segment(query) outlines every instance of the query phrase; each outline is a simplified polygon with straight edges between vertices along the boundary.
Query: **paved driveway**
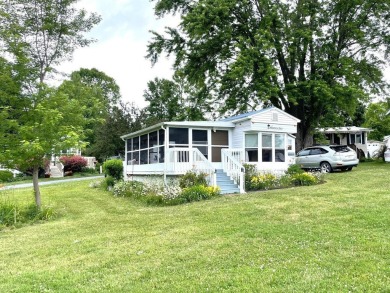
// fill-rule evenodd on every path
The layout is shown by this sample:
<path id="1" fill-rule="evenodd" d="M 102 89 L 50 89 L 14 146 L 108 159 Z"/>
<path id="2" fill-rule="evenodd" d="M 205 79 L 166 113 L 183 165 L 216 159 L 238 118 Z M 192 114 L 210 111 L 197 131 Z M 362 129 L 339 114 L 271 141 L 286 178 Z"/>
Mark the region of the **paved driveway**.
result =
<path id="1" fill-rule="evenodd" d="M 39 182 L 39 186 L 49 185 L 63 183 L 75 181 L 82 181 L 86 180 L 101 179 L 105 177 L 102 175 L 99 176 L 95 176 L 78 178 L 71 178 L 67 179 L 55 180 Z M 13 189 L 26 188 L 33 187 L 33 184 L 31 183 L 22 183 L 24 184 L 19 184 L 6 186 L 0 189 Z"/>

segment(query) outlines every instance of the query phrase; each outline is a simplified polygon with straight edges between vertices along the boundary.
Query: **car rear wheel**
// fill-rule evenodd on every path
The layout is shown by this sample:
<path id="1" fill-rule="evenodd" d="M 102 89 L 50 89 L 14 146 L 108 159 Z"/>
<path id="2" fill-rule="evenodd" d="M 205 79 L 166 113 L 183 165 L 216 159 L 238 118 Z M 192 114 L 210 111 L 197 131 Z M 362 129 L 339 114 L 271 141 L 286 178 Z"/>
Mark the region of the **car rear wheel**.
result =
<path id="1" fill-rule="evenodd" d="M 330 164 L 327 162 L 322 162 L 320 166 L 321 172 L 324 173 L 328 173 L 332 172 L 332 168 Z"/>

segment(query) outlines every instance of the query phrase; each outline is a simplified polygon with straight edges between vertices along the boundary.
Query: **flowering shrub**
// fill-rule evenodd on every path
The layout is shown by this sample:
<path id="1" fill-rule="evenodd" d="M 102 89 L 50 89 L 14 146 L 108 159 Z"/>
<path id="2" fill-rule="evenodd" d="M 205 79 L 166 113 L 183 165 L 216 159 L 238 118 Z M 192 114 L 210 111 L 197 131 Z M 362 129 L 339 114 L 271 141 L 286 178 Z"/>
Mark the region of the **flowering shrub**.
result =
<path id="1" fill-rule="evenodd" d="M 64 170 L 65 172 L 69 171 L 76 172 L 81 172 L 83 168 L 87 166 L 87 159 L 86 161 L 83 157 L 76 155 L 72 156 L 64 156 L 60 157 L 60 161 L 64 166 Z"/>
<path id="2" fill-rule="evenodd" d="M 184 202 L 188 202 L 204 200 L 217 196 L 221 193 L 218 187 L 207 186 L 201 185 L 195 185 L 184 189 L 182 193 L 179 195 L 178 199 L 183 201 Z"/>
<path id="3" fill-rule="evenodd" d="M 322 182 L 322 180 L 323 174 L 318 173 L 314 173 L 302 172 L 304 173 L 299 173 L 291 175 L 291 183 L 296 186 L 306 186 L 318 184 L 318 183 Z"/>
<path id="4" fill-rule="evenodd" d="M 250 181 L 250 186 L 252 190 L 266 189 L 264 190 L 271 189 L 277 187 L 278 183 L 278 178 L 274 175 L 270 173 L 266 173 L 262 174 L 258 174 L 253 176 Z"/>
<path id="5" fill-rule="evenodd" d="M 207 174 L 205 173 L 196 173 L 192 171 L 190 171 L 180 177 L 179 184 L 179 185 L 181 188 L 185 188 L 197 185 L 202 185 L 207 186 L 207 182 L 206 178 Z"/>
<path id="6" fill-rule="evenodd" d="M 119 197 L 128 197 L 139 198 L 147 195 L 148 194 L 148 190 L 147 185 L 146 187 L 144 183 L 137 181 L 119 181 L 113 188 L 113 192 L 114 196 Z"/>
<path id="7" fill-rule="evenodd" d="M 149 181 L 145 182 L 131 181 L 120 181 L 112 189 L 114 196 L 121 197 L 128 197 L 143 201 L 148 204 L 159 205 L 175 205 L 195 201 L 208 199 L 216 196 L 220 194 L 219 188 L 200 185 L 196 185 L 183 189 L 179 186 L 175 184 L 165 185 L 157 181 Z"/>
<path id="8" fill-rule="evenodd" d="M 269 173 L 263 173 L 252 174 L 246 181 L 246 186 L 247 190 L 265 190 L 277 188 L 285 188 L 295 186 L 305 186 L 317 184 L 323 182 L 324 175 L 321 173 L 310 173 L 306 172 L 301 169 L 293 166 L 287 170 L 283 176 L 279 176 Z"/>
<path id="9" fill-rule="evenodd" d="M 101 180 L 97 180 L 92 182 L 89 184 L 89 187 L 94 188 L 98 188 L 102 186 L 103 181 Z"/>

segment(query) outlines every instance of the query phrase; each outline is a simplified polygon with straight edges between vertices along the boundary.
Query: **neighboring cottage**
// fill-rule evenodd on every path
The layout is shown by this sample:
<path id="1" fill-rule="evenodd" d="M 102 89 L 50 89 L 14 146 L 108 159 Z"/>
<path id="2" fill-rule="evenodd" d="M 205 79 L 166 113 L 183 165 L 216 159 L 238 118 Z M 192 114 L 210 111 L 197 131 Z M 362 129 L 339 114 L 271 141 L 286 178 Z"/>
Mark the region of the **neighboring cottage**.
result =
<path id="1" fill-rule="evenodd" d="M 148 175 L 163 175 L 165 181 L 168 176 L 182 175 L 191 170 L 207 173 L 210 185 L 219 185 L 223 193 L 244 192 L 244 164 L 255 164 L 258 170 L 271 171 L 284 171 L 294 162 L 295 154 L 295 134 L 297 130 L 297 124 L 300 120 L 275 107 L 264 109 L 216 121 L 198 121 L 164 122 L 121 137 L 126 143 L 126 154 L 124 166 L 125 179 Z"/>
<path id="2" fill-rule="evenodd" d="M 364 157 L 369 157 L 367 146 L 367 135 L 372 129 L 353 126 L 349 126 L 347 127 L 341 127 L 327 128 L 319 129 L 319 132 L 324 133 L 326 137 L 330 144 L 341 145 L 347 145 L 353 148 L 357 153 L 359 158 Z"/>

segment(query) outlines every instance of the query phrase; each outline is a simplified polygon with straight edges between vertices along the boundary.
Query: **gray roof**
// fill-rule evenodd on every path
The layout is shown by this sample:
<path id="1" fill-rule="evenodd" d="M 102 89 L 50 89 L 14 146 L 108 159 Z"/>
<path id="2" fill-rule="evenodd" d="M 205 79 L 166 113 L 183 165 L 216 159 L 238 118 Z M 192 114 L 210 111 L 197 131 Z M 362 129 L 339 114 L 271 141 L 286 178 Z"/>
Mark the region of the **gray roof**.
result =
<path id="1" fill-rule="evenodd" d="M 227 121 L 225 122 L 239 120 L 243 119 L 248 118 L 254 115 L 265 111 L 266 110 L 271 109 L 269 108 L 264 108 L 259 110 L 246 113 L 237 115 L 235 116 L 230 117 L 223 119 L 219 120 L 222 121 Z"/>

